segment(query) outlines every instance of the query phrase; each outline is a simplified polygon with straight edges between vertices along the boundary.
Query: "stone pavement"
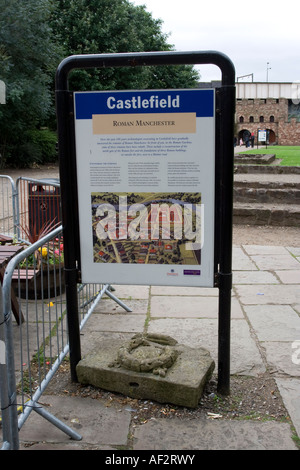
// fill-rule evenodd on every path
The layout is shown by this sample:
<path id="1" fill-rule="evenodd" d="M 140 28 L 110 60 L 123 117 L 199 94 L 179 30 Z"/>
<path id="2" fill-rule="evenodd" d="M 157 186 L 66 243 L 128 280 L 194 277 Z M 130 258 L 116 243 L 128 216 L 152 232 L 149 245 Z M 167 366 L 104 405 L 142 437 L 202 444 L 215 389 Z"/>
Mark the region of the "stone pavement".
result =
<path id="1" fill-rule="evenodd" d="M 76 430 L 82 437 L 82 441 L 74 441 L 36 413 L 32 413 L 20 432 L 20 449 L 41 450 L 85 450 L 89 449 L 116 450 L 126 449 L 139 450 L 171 450 L 184 451 L 232 449 L 237 450 L 297 450 L 293 437 L 300 435 L 300 242 L 298 247 L 247 245 L 233 247 L 233 260 L 232 325 L 231 342 L 231 375 L 258 376 L 266 371 L 274 377 L 278 388 L 293 425 L 272 420 L 263 421 L 251 420 L 219 419 L 157 418 L 133 425 L 134 410 L 125 405 L 113 406 L 85 397 L 47 395 L 47 389 L 40 401 L 49 406 L 51 413 Z M 117 304 L 108 298 L 103 298 L 82 331 L 82 352 L 83 356 L 109 338 L 130 338 L 132 334 L 145 331 L 170 335 L 180 343 L 195 347 L 202 346 L 209 350 L 217 365 L 218 289 L 145 286 L 114 286 L 116 295 L 133 310 L 128 314 Z"/>

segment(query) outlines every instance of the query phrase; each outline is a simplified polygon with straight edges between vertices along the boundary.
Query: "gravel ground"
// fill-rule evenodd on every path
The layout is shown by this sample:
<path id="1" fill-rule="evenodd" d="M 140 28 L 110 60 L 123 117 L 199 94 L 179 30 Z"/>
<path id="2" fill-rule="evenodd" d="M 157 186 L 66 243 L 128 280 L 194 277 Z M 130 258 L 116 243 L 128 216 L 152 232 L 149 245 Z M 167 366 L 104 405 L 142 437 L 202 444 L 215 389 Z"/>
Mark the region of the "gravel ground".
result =
<path id="1" fill-rule="evenodd" d="M 237 245 L 274 245 L 300 247 L 300 233 L 298 227 L 286 227 L 266 226 L 244 225 L 233 225 L 233 243 Z"/>

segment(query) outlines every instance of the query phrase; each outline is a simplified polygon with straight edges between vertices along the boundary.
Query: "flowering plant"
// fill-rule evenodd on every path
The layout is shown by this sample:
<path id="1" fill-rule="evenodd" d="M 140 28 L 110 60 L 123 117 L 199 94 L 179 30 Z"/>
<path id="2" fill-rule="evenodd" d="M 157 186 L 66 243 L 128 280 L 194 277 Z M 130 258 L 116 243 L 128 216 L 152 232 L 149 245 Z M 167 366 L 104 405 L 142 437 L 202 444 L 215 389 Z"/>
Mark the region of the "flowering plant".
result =
<path id="1" fill-rule="evenodd" d="M 50 241 L 47 245 L 42 247 L 38 249 L 41 260 L 41 262 L 48 263 L 52 265 L 56 265 L 64 262 L 64 246 L 62 241 L 61 238 L 57 238 L 54 240 Z"/>
<path id="2" fill-rule="evenodd" d="M 49 241 L 46 245 L 41 247 L 37 249 L 32 257 L 32 264 L 39 268 L 40 268 L 42 263 L 48 263 L 52 265 L 63 263 L 63 245 L 62 238 L 58 238 Z M 52 222 L 46 223 L 37 231 L 36 224 L 31 228 L 27 227 L 29 226 L 22 227 L 23 232 L 24 232 L 28 239 L 29 243 L 33 244 L 45 236 L 57 227 L 60 224 L 53 221 Z"/>

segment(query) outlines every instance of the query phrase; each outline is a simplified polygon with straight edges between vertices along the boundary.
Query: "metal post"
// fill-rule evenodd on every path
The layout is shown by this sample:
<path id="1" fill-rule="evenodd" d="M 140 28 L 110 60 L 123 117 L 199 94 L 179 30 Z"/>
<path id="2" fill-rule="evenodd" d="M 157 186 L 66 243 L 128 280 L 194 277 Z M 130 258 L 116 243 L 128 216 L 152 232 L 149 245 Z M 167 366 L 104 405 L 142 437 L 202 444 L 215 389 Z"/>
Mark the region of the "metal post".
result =
<path id="1" fill-rule="evenodd" d="M 62 209 L 62 214 L 64 245 L 64 263 L 66 294 L 67 316 L 69 340 L 70 352 L 70 363 L 71 377 L 73 381 L 77 381 L 76 365 L 81 360 L 80 331 L 77 292 L 79 245 L 76 235 L 78 227 L 77 218 L 77 201 L 76 180 L 75 165 L 73 141 L 74 141 L 73 130 L 74 123 L 72 109 L 72 95 L 65 89 L 58 89 L 56 92 L 56 98 L 59 144 L 60 178 Z"/>
<path id="2" fill-rule="evenodd" d="M 221 88 L 220 111 L 220 177 L 220 235 L 219 239 L 220 243 L 219 262 L 219 322 L 218 355 L 218 392 L 227 396 L 230 392 L 230 341 L 231 307 L 232 271 L 232 228 L 233 206 L 233 181 L 234 149 L 233 145 L 234 127 L 235 91 L 234 85 Z"/>

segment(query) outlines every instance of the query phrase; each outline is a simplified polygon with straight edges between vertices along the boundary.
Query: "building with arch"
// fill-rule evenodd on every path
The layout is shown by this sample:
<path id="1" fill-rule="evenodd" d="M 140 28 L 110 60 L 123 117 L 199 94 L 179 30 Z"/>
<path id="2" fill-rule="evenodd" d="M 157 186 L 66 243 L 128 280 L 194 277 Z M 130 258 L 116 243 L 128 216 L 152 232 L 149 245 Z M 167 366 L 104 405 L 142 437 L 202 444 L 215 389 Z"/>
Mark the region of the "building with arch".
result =
<path id="1" fill-rule="evenodd" d="M 236 132 L 237 144 L 242 138 L 243 144 L 253 133 L 255 140 L 255 146 L 257 143 L 258 130 L 266 130 L 268 135 L 269 144 L 288 145 L 300 145 L 300 82 L 288 83 L 258 82 L 236 82 Z M 202 82 L 198 83 L 200 88 L 217 87 L 221 86 L 221 81 L 213 81 L 206 83 Z"/>
<path id="2" fill-rule="evenodd" d="M 244 143 L 248 140 L 249 136 L 254 135 L 256 145 L 259 130 L 267 130 L 268 144 L 289 145 L 300 145 L 300 83 L 284 83 L 238 82 L 236 85 L 236 136 L 239 142 L 241 138 Z"/>

